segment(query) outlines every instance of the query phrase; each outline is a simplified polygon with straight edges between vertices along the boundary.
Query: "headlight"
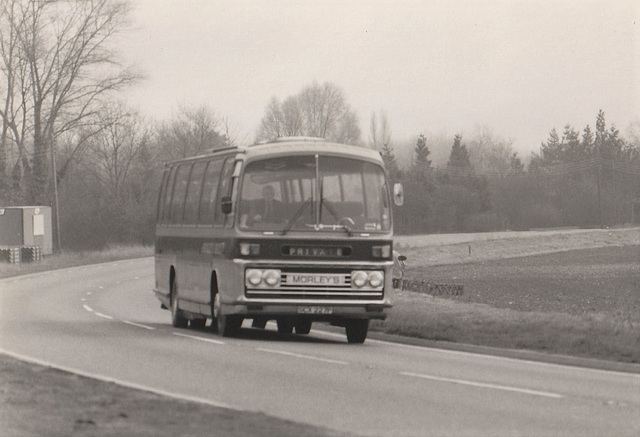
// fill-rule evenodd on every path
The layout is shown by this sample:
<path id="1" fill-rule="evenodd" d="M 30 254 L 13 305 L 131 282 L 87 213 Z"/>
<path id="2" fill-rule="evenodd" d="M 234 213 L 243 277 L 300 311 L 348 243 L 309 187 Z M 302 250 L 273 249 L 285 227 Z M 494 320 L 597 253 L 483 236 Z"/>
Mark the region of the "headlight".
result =
<path id="1" fill-rule="evenodd" d="M 384 276 L 382 272 L 378 271 L 374 271 L 369 274 L 369 283 L 372 287 L 377 288 L 381 286 L 383 284 L 384 280 Z"/>
<path id="2" fill-rule="evenodd" d="M 374 288 L 380 288 L 384 283 L 384 273 L 381 271 L 352 271 L 351 276 L 351 286 L 354 288 L 363 288 L 367 287 Z"/>
<path id="3" fill-rule="evenodd" d="M 263 277 L 266 284 L 272 287 L 279 285 L 281 276 L 281 272 L 277 270 L 268 270 L 264 272 Z"/>
<path id="4" fill-rule="evenodd" d="M 247 285 L 254 286 L 254 287 L 259 285 L 262 281 L 263 275 L 262 271 L 257 269 L 248 269 L 245 274 L 246 280 Z"/>
<path id="5" fill-rule="evenodd" d="M 261 269 L 247 269 L 245 273 L 245 285 L 250 288 L 267 287 L 277 288 L 280 284 L 281 279 L 281 271 L 276 269 L 263 270 Z"/>
<path id="6" fill-rule="evenodd" d="M 353 271 L 351 277 L 351 281 L 352 285 L 354 285 L 359 288 L 363 287 L 367 284 L 368 280 L 368 276 L 366 272 L 362 271 Z"/>

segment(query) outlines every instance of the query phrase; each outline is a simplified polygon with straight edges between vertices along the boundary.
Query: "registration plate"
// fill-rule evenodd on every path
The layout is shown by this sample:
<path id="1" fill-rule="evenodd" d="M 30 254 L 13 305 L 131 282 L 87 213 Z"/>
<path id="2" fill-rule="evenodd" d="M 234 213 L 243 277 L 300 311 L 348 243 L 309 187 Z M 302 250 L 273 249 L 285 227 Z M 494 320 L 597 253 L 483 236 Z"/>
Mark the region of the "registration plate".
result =
<path id="1" fill-rule="evenodd" d="M 298 309 L 298 314 L 318 314 L 322 315 L 331 314 L 333 313 L 333 309 L 332 307 L 322 306 L 299 306 Z"/>

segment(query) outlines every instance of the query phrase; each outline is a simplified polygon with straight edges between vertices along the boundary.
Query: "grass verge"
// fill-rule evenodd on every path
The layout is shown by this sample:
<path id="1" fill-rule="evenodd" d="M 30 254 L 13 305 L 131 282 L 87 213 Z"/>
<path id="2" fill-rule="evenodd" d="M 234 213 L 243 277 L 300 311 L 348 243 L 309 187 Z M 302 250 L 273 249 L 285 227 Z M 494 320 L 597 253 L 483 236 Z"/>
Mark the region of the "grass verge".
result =
<path id="1" fill-rule="evenodd" d="M 40 261 L 27 263 L 17 264 L 0 263 L 0 278 L 4 278 L 35 273 L 52 270 L 114 261 L 125 259 L 129 259 L 145 257 L 153 255 L 153 247 L 149 246 L 129 246 L 119 245 L 109 247 L 101 251 L 89 251 L 67 252 L 43 257 Z"/>

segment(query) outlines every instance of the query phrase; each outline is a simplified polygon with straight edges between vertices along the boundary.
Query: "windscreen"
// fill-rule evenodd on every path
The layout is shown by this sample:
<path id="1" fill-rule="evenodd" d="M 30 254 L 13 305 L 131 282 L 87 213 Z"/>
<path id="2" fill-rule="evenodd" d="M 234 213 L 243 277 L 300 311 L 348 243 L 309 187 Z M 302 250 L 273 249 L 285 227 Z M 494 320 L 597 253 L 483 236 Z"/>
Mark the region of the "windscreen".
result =
<path id="1" fill-rule="evenodd" d="M 241 192 L 238 206 L 240 219 L 239 224 L 242 229 L 268 231 L 279 231 L 286 233 L 292 231 L 309 230 L 346 233 L 388 231 L 391 227 L 388 192 L 382 167 L 369 162 L 346 158 L 311 155 L 275 158 L 255 161 L 247 165 L 243 175 Z"/>

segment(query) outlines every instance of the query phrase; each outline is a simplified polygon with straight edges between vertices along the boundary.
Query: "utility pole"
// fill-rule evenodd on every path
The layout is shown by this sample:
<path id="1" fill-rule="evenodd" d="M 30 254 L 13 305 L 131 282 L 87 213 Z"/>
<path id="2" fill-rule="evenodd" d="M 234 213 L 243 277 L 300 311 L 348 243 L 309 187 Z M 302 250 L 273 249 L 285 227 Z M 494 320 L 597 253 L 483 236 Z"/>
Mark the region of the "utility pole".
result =
<path id="1" fill-rule="evenodd" d="M 602 159 L 600 156 L 598 160 L 597 184 L 598 201 L 599 211 L 599 216 L 600 228 L 602 229 L 604 228 L 603 223 L 603 214 L 601 194 L 601 181 L 602 163 Z"/>
<path id="2" fill-rule="evenodd" d="M 56 164 L 54 142 L 55 144 L 55 139 L 51 139 L 51 150 L 52 170 L 54 198 L 54 217 L 55 223 L 54 227 L 56 246 L 54 252 L 61 252 L 61 242 L 59 220 L 59 209 L 57 175 L 57 168 Z"/>

